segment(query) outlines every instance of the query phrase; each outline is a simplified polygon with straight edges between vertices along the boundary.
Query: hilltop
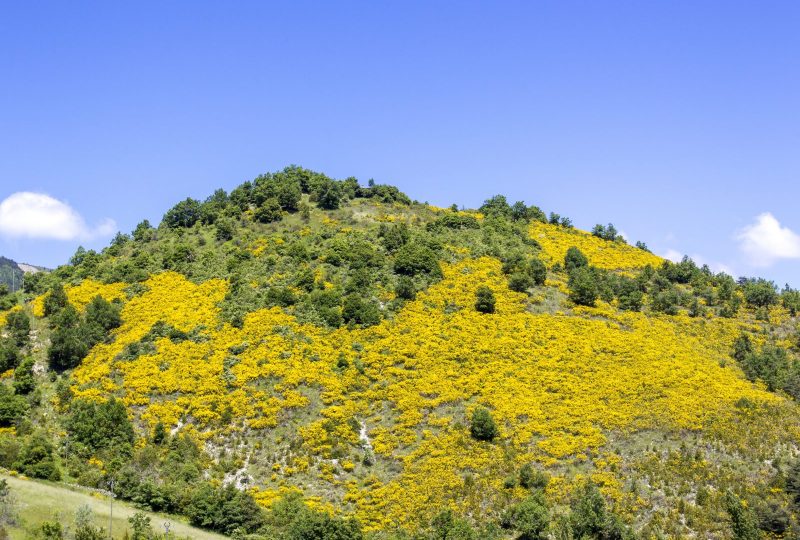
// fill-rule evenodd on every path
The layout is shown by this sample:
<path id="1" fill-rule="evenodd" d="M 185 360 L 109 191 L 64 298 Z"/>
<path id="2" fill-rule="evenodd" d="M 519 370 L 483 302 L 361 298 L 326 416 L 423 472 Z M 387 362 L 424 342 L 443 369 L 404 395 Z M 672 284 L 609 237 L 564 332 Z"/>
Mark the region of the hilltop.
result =
<path id="1" fill-rule="evenodd" d="M 797 534 L 800 469 L 797 459 L 800 431 L 799 292 L 761 279 L 736 279 L 685 259 L 676 264 L 652 254 L 644 243 L 628 244 L 610 223 L 582 232 L 567 217 L 497 195 L 476 209 L 440 208 L 413 201 L 394 186 L 334 179 L 296 166 L 199 200 L 185 199 L 167 211 L 158 225 L 143 221 L 129 234 L 118 234 L 102 252 L 78 249 L 68 265 L 26 278 L 24 291 L 6 295 L 3 384 L 0 388 L 0 464 L 32 476 L 102 488 L 113 478 L 119 496 L 149 510 L 185 514 L 194 525 L 237 537 L 268 538 L 683 538 L 742 538 Z"/>

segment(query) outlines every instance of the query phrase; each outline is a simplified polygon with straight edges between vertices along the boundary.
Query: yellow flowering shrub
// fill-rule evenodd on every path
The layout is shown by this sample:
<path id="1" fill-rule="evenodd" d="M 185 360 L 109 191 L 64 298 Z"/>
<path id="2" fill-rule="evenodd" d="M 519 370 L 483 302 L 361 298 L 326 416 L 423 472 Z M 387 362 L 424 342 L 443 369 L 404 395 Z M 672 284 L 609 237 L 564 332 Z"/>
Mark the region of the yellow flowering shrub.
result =
<path id="1" fill-rule="evenodd" d="M 478 516 L 504 504 L 503 479 L 523 463 L 534 462 L 555 472 L 547 494 L 559 501 L 568 496 L 577 477 L 565 473 L 564 466 L 582 466 L 609 496 L 620 497 L 623 462 L 608 446 L 613 435 L 655 430 L 667 433 L 707 433 L 728 445 L 759 444 L 741 429 L 742 422 L 762 422 L 755 412 L 748 418 L 734 405 L 745 398 L 756 411 L 785 403 L 782 398 L 746 381 L 734 365 L 723 362 L 744 323 L 736 319 L 654 316 L 620 311 L 601 301 L 596 308 L 575 308 L 572 314 L 527 312 L 527 295 L 510 291 L 498 260 L 486 257 L 442 265 L 443 279 L 406 304 L 394 317 L 370 328 L 327 330 L 299 322 L 276 307 L 247 314 L 240 329 L 221 322 L 219 303 L 227 292 L 227 283 L 214 279 L 198 285 L 173 272 L 154 275 L 145 283 L 146 291 L 126 302 L 113 342 L 98 344 L 74 373 L 77 396 L 95 399 L 116 393 L 149 428 L 159 420 L 203 440 L 238 433 L 260 438 L 275 436 L 276 446 L 295 436 L 302 443 L 290 458 L 273 459 L 255 479 L 254 497 L 266 506 L 288 490 L 302 489 L 305 495 L 355 515 L 370 529 L 411 526 L 443 506 Z M 658 257 L 615 243 L 616 263 L 586 234 L 537 224 L 531 232 L 552 259 L 571 245 L 578 245 L 595 265 L 621 269 L 659 263 Z M 491 409 L 504 444 L 481 443 L 469 438 L 468 414 L 477 404 Z M 788 409 L 770 425 L 760 426 L 759 440 L 774 442 L 796 438 L 797 409 Z M 190 334 L 188 340 L 161 338 L 139 355 L 131 355 L 129 347 L 143 339 L 158 321 Z M 382 461 L 395 467 L 394 474 L 377 474 L 358 464 L 364 443 Z M 497 312 L 485 315 L 474 310 L 475 289 L 483 284 L 494 290 Z M 262 453 L 277 451 L 266 442 Z"/>
<path id="2" fill-rule="evenodd" d="M 532 238 L 539 243 L 549 264 L 559 262 L 563 263 L 567 250 L 571 247 L 576 247 L 586 255 L 591 265 L 608 270 L 626 270 L 637 269 L 650 265 L 656 268 L 663 263 L 663 259 L 653 254 L 630 245 L 619 242 L 610 242 L 594 236 L 587 232 L 576 229 L 547 224 L 536 221 L 531 223 L 529 231 Z"/>
<path id="3" fill-rule="evenodd" d="M 66 286 L 65 290 L 68 300 L 78 311 L 82 311 L 91 301 L 95 297 L 99 295 L 109 302 L 113 300 L 124 300 L 126 297 L 124 289 L 129 285 L 122 283 L 105 284 L 89 279 L 88 279 L 75 286 Z M 44 316 L 44 300 L 46 295 L 41 295 L 36 298 L 31 303 L 33 314 L 38 317 Z"/>

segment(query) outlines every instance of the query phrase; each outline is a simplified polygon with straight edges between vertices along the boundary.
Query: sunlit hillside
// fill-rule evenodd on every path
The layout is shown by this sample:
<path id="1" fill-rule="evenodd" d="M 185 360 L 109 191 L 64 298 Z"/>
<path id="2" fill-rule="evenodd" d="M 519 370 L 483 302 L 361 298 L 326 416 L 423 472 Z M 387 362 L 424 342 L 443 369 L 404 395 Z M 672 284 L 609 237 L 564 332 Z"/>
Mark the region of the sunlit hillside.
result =
<path id="1" fill-rule="evenodd" d="M 292 168 L 196 204 L 189 199 L 169 211 L 159 228 L 143 222 L 131 235 L 119 235 L 103 253 L 78 251 L 70 264 L 32 282 L 16 312 L 32 314 L 33 340 L 18 345 L 39 366 L 23 412 L 8 417 L 2 448 L 16 448 L 17 457 L 1 464 L 36 476 L 23 454 L 32 437 L 46 435 L 56 476 L 96 487 L 114 477 L 121 496 L 153 510 L 187 513 L 193 524 L 229 534 L 248 533 L 267 538 L 405 538 L 540 538 L 727 538 L 746 527 L 760 535 L 795 535 L 800 468 L 795 462 L 800 436 L 800 365 L 796 356 L 798 292 L 756 280 L 738 282 L 690 262 L 670 263 L 619 238 L 611 227 L 583 233 L 561 217 L 495 196 L 478 210 L 441 209 L 414 202 L 390 186 L 360 187 L 351 180 L 335 182 L 305 170 Z M 290 536 L 304 524 L 285 517 L 292 507 L 332 535 Z M 23 374 L 12 366 L 4 376 L 10 389 Z M 225 516 L 226 503 L 249 509 L 233 519 Z"/>

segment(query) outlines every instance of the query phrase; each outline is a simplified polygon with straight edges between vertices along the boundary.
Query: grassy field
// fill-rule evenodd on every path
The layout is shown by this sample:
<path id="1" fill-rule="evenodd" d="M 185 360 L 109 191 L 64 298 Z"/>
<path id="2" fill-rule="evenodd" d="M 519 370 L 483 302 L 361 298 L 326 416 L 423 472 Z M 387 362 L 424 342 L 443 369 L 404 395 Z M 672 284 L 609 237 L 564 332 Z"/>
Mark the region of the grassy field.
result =
<path id="1" fill-rule="evenodd" d="M 8 483 L 12 495 L 16 502 L 16 509 L 20 518 L 16 526 L 9 529 L 10 537 L 15 540 L 30 538 L 29 533 L 45 521 L 60 521 L 65 528 L 73 529 L 75 514 L 80 507 L 87 506 L 92 510 L 95 524 L 107 530 L 109 525 L 109 498 L 101 494 L 77 488 L 73 488 L 51 483 L 31 480 L 0 474 Z M 212 540 L 221 539 L 226 537 L 189 526 L 183 522 L 178 517 L 146 512 L 154 529 L 163 532 L 165 522 L 171 523 L 170 530 L 177 537 L 187 537 L 199 540 Z M 116 499 L 113 506 L 113 538 L 122 538 L 128 527 L 127 519 L 139 510 Z"/>

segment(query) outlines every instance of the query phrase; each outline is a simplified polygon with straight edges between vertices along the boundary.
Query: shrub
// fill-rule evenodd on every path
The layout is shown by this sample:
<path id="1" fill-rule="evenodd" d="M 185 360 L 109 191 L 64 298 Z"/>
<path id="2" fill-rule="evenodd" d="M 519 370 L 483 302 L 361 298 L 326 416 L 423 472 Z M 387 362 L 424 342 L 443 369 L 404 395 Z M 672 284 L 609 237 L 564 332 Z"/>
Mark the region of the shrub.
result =
<path id="1" fill-rule="evenodd" d="M 519 533 L 518 540 L 537 540 L 546 538 L 546 533 L 549 523 L 549 511 L 545 499 L 540 491 L 527 497 L 521 502 L 510 509 L 509 514 L 506 518 L 506 524 Z"/>
<path id="2" fill-rule="evenodd" d="M 480 286 L 476 291 L 475 309 L 480 312 L 486 314 L 490 314 L 495 312 L 495 308 L 496 300 L 493 292 L 488 286 Z"/>
<path id="3" fill-rule="evenodd" d="M 54 447 L 46 435 L 42 433 L 38 432 L 29 438 L 27 442 L 22 446 L 17 460 L 14 465 L 14 468 L 26 475 L 37 478 L 54 481 L 60 480 L 61 475 L 54 458 Z"/>
<path id="4" fill-rule="evenodd" d="M 745 280 L 741 287 L 746 301 L 749 306 L 757 308 L 762 307 L 768 307 L 774 305 L 778 302 L 778 295 L 776 285 L 772 282 L 761 278 Z"/>
<path id="5" fill-rule="evenodd" d="M 124 404 L 112 397 L 108 401 L 99 403 L 83 400 L 73 400 L 70 405 L 70 411 L 66 421 L 67 430 L 75 440 L 94 450 L 109 448 L 124 450 L 132 445 L 134 441 L 134 432 Z"/>
<path id="6" fill-rule="evenodd" d="M 201 218 L 201 203 L 193 198 L 188 198 L 177 204 L 164 215 L 162 222 L 169 228 L 186 228 L 191 227 Z"/>
<path id="7" fill-rule="evenodd" d="M 576 247 L 572 246 L 566 251 L 564 262 L 564 269 L 569 273 L 576 269 L 588 266 L 588 258 Z"/>
<path id="8" fill-rule="evenodd" d="M 10 388 L 6 385 L 0 383 L 0 427 L 9 427 L 15 425 L 26 413 L 28 409 L 28 405 L 27 401 L 24 397 L 14 394 Z"/>
<path id="9" fill-rule="evenodd" d="M 727 492 L 724 499 L 725 508 L 731 521 L 731 528 L 734 540 L 758 540 L 761 536 L 757 526 L 756 518 L 751 509 L 747 508 L 737 496 L 730 492 Z"/>
<path id="10" fill-rule="evenodd" d="M 268 223 L 280 221 L 282 217 L 281 207 L 279 201 L 275 198 L 269 198 L 262 203 L 256 210 L 254 214 L 256 221 L 263 223 Z"/>
<path id="11" fill-rule="evenodd" d="M 483 407 L 478 407 L 473 411 L 470 424 L 470 430 L 471 436 L 477 440 L 484 441 L 492 441 L 498 436 L 499 432 L 494 420 L 489 410 Z"/>
<path id="12" fill-rule="evenodd" d="M 381 319 L 380 311 L 376 303 L 372 301 L 364 299 L 357 295 L 351 294 L 344 298 L 342 312 L 342 318 L 345 323 L 357 325 L 364 327 L 372 326 L 378 324 Z"/>
<path id="13" fill-rule="evenodd" d="M 29 316 L 24 311 L 17 311 L 8 314 L 6 318 L 6 327 L 10 335 L 14 340 L 19 348 L 27 346 L 30 340 L 30 335 L 31 325 Z"/>
<path id="14" fill-rule="evenodd" d="M 15 341 L 10 337 L 4 338 L 0 337 L 0 373 L 7 371 L 7 370 L 16 368 L 20 364 L 21 357 L 19 349 Z"/>
<path id="15" fill-rule="evenodd" d="M 441 277 L 441 271 L 436 254 L 428 247 L 419 243 L 409 242 L 399 249 L 395 257 L 394 264 L 394 268 L 395 272 L 402 275 L 413 276 L 421 274 L 426 274 L 432 276 Z"/>
<path id="16" fill-rule="evenodd" d="M 544 472 L 534 469 L 532 465 L 526 464 L 521 467 L 519 474 L 519 485 L 527 489 L 541 490 L 545 488 L 549 482 L 549 478 Z"/>
<path id="17" fill-rule="evenodd" d="M 525 292 L 534 285 L 534 281 L 530 274 L 522 272 L 514 272 L 509 278 L 509 287 L 512 291 L 525 293 Z"/>
<path id="18" fill-rule="evenodd" d="M 529 273 L 532 278 L 535 285 L 540 286 L 544 285 L 547 277 L 547 269 L 545 264 L 540 259 L 536 258 L 529 261 Z"/>
<path id="19" fill-rule="evenodd" d="M 405 300 L 413 300 L 416 296 L 416 291 L 413 280 L 407 276 L 401 276 L 398 281 L 395 287 L 395 293 L 398 298 Z"/>
<path id="20" fill-rule="evenodd" d="M 53 286 L 45 298 L 43 306 L 45 316 L 50 317 L 56 314 L 68 305 L 68 300 L 62 284 L 58 283 Z"/>
<path id="21" fill-rule="evenodd" d="M 36 386 L 33 369 L 36 361 L 31 357 L 29 357 L 22 361 L 22 363 L 15 369 L 14 376 L 13 387 L 16 394 L 23 395 L 29 394 L 34 390 Z"/>
<path id="22" fill-rule="evenodd" d="M 569 299 L 577 305 L 594 306 L 598 297 L 599 293 L 597 281 L 594 273 L 590 267 L 582 266 L 577 268 L 570 273 L 568 284 L 569 290 Z"/>

